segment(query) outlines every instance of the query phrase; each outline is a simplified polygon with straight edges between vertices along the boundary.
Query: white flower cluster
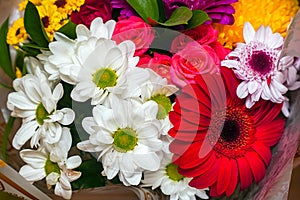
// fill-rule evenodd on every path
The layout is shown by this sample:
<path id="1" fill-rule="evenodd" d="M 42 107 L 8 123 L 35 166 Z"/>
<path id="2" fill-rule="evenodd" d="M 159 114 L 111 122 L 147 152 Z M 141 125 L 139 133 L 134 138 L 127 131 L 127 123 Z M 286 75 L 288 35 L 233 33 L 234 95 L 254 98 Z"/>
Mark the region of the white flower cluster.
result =
<path id="1" fill-rule="evenodd" d="M 9 95 L 8 106 L 13 112 L 13 116 L 23 118 L 23 124 L 16 135 L 13 144 L 15 148 L 20 149 L 31 137 L 31 147 L 38 147 L 38 150 L 24 150 L 20 152 L 22 159 L 27 163 L 19 172 L 29 181 L 33 182 L 46 177 L 47 186 L 55 185 L 55 193 L 67 199 L 71 198 L 72 192 L 70 182 L 78 178 L 81 173 L 71 170 L 81 165 L 81 159 L 78 155 L 66 158 L 71 147 L 71 136 L 69 128 L 63 127 L 72 123 L 75 117 L 74 111 L 69 108 L 57 109 L 57 104 L 64 94 L 62 85 L 65 82 L 74 86 L 71 95 L 72 100 L 79 102 L 89 102 L 93 107 L 92 116 L 82 119 L 82 126 L 88 134 L 88 139 L 77 144 L 78 149 L 93 153 L 102 164 L 104 169 L 102 173 L 110 180 L 118 175 L 123 184 L 127 186 L 140 184 L 144 173 L 144 183 L 155 188 L 161 185 L 163 193 L 170 195 L 172 200 L 183 199 L 196 199 L 195 195 L 204 198 L 208 198 L 203 190 L 198 190 L 187 185 L 190 179 L 182 177 L 178 179 L 172 175 L 178 174 L 177 168 L 170 160 L 171 154 L 168 149 L 171 139 L 167 132 L 172 127 L 167 114 L 173 109 L 169 96 L 175 93 L 178 89 L 151 70 L 136 67 L 140 58 L 134 57 L 135 47 L 134 42 L 126 41 L 118 44 L 111 39 L 115 24 L 113 20 L 103 23 L 102 18 L 96 18 L 92 23 L 89 29 L 83 25 L 78 25 L 76 29 L 77 38 L 73 40 L 60 33 L 55 34 L 56 41 L 50 43 L 49 50 L 37 56 L 43 67 L 35 67 L 35 73 L 23 77 L 14 81 L 15 92 Z M 160 179 L 159 183 L 152 178 L 148 179 L 148 173 L 160 174 Z M 167 170 L 166 162 L 171 166 Z"/>

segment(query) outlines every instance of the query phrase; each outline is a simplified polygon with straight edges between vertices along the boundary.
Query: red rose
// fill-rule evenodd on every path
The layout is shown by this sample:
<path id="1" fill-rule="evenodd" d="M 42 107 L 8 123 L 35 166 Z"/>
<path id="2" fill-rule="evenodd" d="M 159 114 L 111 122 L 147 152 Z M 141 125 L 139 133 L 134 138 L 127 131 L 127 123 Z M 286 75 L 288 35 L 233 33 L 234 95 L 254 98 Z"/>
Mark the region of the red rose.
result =
<path id="1" fill-rule="evenodd" d="M 178 86 L 181 87 L 185 86 L 188 83 L 194 83 L 194 78 L 197 74 L 201 74 L 217 72 L 218 68 L 214 61 L 216 54 L 210 55 L 211 51 L 209 52 L 205 49 L 209 49 L 207 47 L 203 46 L 196 42 L 191 43 L 187 44 L 185 48 L 177 53 L 172 57 L 172 62 L 170 72 L 170 76 L 173 83 Z"/>
<path id="2" fill-rule="evenodd" d="M 170 70 L 172 59 L 168 55 L 160 54 L 155 52 L 153 58 L 145 57 L 146 56 L 141 57 L 140 62 L 138 66 L 144 68 L 149 68 L 156 72 L 156 73 L 162 77 L 167 79 L 169 84 L 171 82 L 170 79 Z"/>
<path id="3" fill-rule="evenodd" d="M 88 27 L 90 27 L 91 22 L 96 18 L 100 16 L 103 20 L 105 22 L 111 19 L 112 19 L 112 9 L 111 4 L 109 0 L 85 0 L 85 2 L 80 8 L 80 12 L 76 11 L 71 14 L 71 21 L 75 23 L 76 24 L 83 24 Z"/>
<path id="4" fill-rule="evenodd" d="M 217 40 L 218 34 L 217 30 L 216 30 L 211 26 L 213 25 L 206 25 L 204 24 L 190 30 L 183 31 L 183 34 L 180 35 L 173 40 L 171 48 L 171 52 L 173 52 L 175 53 L 183 49 L 187 44 L 188 43 L 195 41 L 202 45 L 208 45 Z"/>
<path id="5" fill-rule="evenodd" d="M 131 16 L 130 18 L 121 20 L 116 23 L 116 26 L 113 35 L 112 39 L 116 41 L 118 44 L 126 40 L 131 40 L 136 46 L 135 56 L 139 56 L 143 54 L 143 53 L 147 51 L 154 38 L 155 35 L 153 30 L 151 26 L 147 24 L 140 18 L 135 16 Z"/>

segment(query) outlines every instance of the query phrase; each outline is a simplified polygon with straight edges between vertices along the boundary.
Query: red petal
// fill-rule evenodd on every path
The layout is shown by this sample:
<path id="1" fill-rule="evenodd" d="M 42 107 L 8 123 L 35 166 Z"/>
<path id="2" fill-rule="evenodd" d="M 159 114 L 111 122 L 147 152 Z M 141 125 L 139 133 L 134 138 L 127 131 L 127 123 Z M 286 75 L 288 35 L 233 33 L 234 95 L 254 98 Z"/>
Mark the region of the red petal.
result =
<path id="1" fill-rule="evenodd" d="M 252 118 L 254 121 L 254 125 L 257 127 L 264 125 L 269 122 L 270 122 L 276 118 L 279 114 L 281 111 L 282 105 L 280 104 L 276 104 L 269 101 L 265 101 L 261 100 L 262 101 L 257 102 L 249 111 L 252 116 Z"/>
<path id="2" fill-rule="evenodd" d="M 192 179 L 190 183 L 188 184 L 191 186 L 200 189 L 206 188 L 214 184 L 217 180 L 218 172 L 220 168 L 221 164 L 221 159 L 216 159 L 216 160 L 213 166 L 205 173 Z"/>
<path id="3" fill-rule="evenodd" d="M 217 157 L 213 154 L 208 154 L 207 156 L 201 159 L 198 159 L 192 163 L 190 163 L 190 160 L 185 166 L 181 165 L 183 164 L 183 162 L 179 164 L 178 172 L 185 176 L 190 177 L 194 177 L 199 176 L 202 174 L 207 173 L 211 167 L 215 164 L 216 158 Z"/>
<path id="4" fill-rule="evenodd" d="M 217 193 L 219 194 L 223 194 L 226 190 L 230 182 L 231 174 L 231 164 L 230 160 L 226 157 L 222 157 L 222 161 L 220 169 L 218 174 L 217 189 Z"/>
<path id="5" fill-rule="evenodd" d="M 275 120 L 270 123 L 266 123 L 263 125 L 259 127 L 257 127 L 257 132 L 255 135 L 258 140 L 269 146 L 273 146 L 278 143 L 283 133 L 284 129 L 285 121 L 280 119 L 276 119 L 278 120 Z"/>
<path id="6" fill-rule="evenodd" d="M 252 178 L 252 173 L 248 163 L 246 159 L 247 158 L 242 157 L 238 157 L 240 158 L 237 158 L 238 167 L 239 171 L 240 184 L 241 190 L 243 190 L 247 188 L 251 185 L 253 177 Z"/>
<path id="7" fill-rule="evenodd" d="M 255 142 L 252 147 L 261 158 L 264 162 L 266 166 L 268 166 L 270 162 L 272 156 L 270 148 L 259 142 Z"/>
<path id="8" fill-rule="evenodd" d="M 233 99 L 238 99 L 237 95 L 236 94 L 236 90 L 238 86 L 239 82 L 234 73 L 233 70 L 226 67 L 221 67 L 221 71 L 227 90 L 228 93 L 230 98 Z"/>
<path id="9" fill-rule="evenodd" d="M 237 163 L 235 159 L 230 159 L 231 165 L 231 174 L 230 183 L 227 188 L 226 192 L 226 196 L 228 196 L 232 195 L 236 188 L 238 180 L 238 168 Z"/>
<path id="10" fill-rule="evenodd" d="M 262 160 L 256 152 L 248 152 L 245 156 L 249 164 L 256 183 L 260 182 L 263 178 L 265 174 L 266 170 L 266 168 L 263 161 Z"/>

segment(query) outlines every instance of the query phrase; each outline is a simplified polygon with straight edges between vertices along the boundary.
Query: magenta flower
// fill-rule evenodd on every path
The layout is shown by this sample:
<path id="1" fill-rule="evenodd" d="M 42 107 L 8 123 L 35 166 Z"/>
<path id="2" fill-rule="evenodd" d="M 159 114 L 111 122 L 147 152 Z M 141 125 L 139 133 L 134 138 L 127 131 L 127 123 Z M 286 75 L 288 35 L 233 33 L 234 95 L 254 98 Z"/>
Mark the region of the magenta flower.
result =
<path id="1" fill-rule="evenodd" d="M 119 9 L 121 9 L 120 15 L 124 18 L 129 18 L 131 16 L 138 16 L 138 15 L 135 11 L 129 4 L 126 0 L 111 0 L 111 4 L 112 8 Z"/>

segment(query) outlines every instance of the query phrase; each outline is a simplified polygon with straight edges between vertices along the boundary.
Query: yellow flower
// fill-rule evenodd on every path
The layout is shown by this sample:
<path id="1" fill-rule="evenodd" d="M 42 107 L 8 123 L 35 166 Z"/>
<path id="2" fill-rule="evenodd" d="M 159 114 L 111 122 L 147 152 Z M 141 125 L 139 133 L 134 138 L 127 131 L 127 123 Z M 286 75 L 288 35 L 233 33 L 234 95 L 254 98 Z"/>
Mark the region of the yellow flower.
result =
<path id="1" fill-rule="evenodd" d="M 52 4 L 43 4 L 37 7 L 37 8 L 42 22 L 45 28 L 45 30 L 51 42 L 53 39 L 54 33 L 58 30 L 66 23 L 67 23 L 67 20 L 64 20 L 62 16 L 58 11 L 56 6 Z"/>
<path id="2" fill-rule="evenodd" d="M 27 34 L 24 25 L 24 19 L 22 18 L 18 18 L 9 29 L 7 35 L 7 42 L 9 45 L 13 45 L 16 46 L 20 43 L 25 42 L 23 41 L 27 38 Z"/>
<path id="3" fill-rule="evenodd" d="M 274 32 L 282 33 L 280 34 L 285 37 L 288 26 L 291 20 L 295 15 L 299 7 L 297 0 L 284 0 L 286 1 L 278 0 L 239 0 L 239 2 L 233 4 L 236 12 L 234 15 L 235 21 L 234 25 L 222 25 L 216 24 L 215 26 L 219 31 L 219 40 L 224 46 L 229 48 L 233 48 L 237 42 L 243 42 L 243 27 L 245 22 L 250 22 L 256 30 L 262 25 L 266 26 L 270 26 Z"/>
<path id="4" fill-rule="evenodd" d="M 21 78 L 22 77 L 22 73 L 20 69 L 17 67 L 16 68 L 16 73 L 15 71 L 16 78 Z"/>
<path id="5" fill-rule="evenodd" d="M 28 0 L 24 0 L 20 2 L 19 5 L 19 10 L 21 11 L 25 10 L 26 6 L 28 2 Z M 37 6 L 41 4 L 42 0 L 30 0 L 30 2 L 31 2 L 35 5 Z"/>

